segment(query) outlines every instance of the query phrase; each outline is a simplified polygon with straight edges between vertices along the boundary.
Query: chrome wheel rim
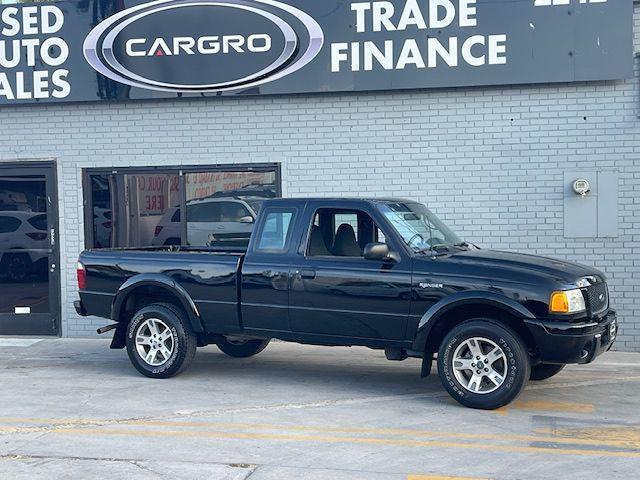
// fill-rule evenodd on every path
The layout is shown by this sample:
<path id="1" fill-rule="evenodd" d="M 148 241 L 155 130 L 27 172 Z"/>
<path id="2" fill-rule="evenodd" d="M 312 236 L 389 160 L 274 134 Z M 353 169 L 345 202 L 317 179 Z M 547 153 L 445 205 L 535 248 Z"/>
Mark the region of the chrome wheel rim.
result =
<path id="1" fill-rule="evenodd" d="M 472 337 L 462 342 L 454 351 L 452 365 L 455 378 L 464 389 L 475 394 L 487 394 L 496 390 L 504 383 L 507 372 L 507 359 L 505 353 L 496 343 L 489 339 L 481 337 Z"/>
<path id="2" fill-rule="evenodd" d="M 162 365 L 168 361 L 174 353 L 175 347 L 175 343 L 173 335 L 168 325 L 162 320 L 155 318 L 150 318 L 142 322 L 136 333 L 136 349 L 139 356 L 146 364 L 156 367 Z"/>
<path id="3" fill-rule="evenodd" d="M 242 338 L 236 337 L 226 336 L 228 337 L 225 337 L 226 340 L 230 345 L 239 346 L 246 344 L 248 340 Z"/>

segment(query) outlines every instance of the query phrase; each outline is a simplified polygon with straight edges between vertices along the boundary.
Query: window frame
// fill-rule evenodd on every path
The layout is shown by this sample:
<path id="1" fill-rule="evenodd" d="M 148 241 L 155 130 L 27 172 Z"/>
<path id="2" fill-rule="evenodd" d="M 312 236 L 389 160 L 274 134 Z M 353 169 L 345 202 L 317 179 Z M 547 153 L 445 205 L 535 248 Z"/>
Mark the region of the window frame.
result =
<path id="1" fill-rule="evenodd" d="M 84 237 L 84 243 L 85 249 L 94 249 L 94 238 L 93 205 L 91 179 L 92 175 L 113 175 L 122 174 L 127 175 L 162 174 L 179 176 L 182 194 L 180 198 L 180 208 L 182 212 L 186 212 L 186 175 L 192 173 L 215 172 L 275 172 L 276 199 L 282 197 L 282 174 L 281 163 L 272 163 L 208 164 L 183 166 L 177 165 L 173 166 L 109 167 L 100 167 L 82 168 L 82 174 Z M 186 215 L 181 215 L 181 235 L 183 239 L 187 239 L 187 226 Z M 208 247 L 202 246 L 205 250 Z"/>

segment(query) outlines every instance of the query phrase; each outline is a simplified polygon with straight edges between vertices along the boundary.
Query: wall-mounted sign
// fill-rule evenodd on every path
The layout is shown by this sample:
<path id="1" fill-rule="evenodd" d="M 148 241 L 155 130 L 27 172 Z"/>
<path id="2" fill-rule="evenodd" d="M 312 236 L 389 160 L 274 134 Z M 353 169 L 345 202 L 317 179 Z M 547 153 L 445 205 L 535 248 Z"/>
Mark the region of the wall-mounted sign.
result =
<path id="1" fill-rule="evenodd" d="M 362 91 L 620 79 L 632 76 L 632 0 L 382 0 L 376 1 L 312 0 L 160 0 L 144 3 L 115 0 L 79 0 L 42 4 L 7 5 L 0 8 L 0 104 L 8 104 L 256 94 L 277 94 L 338 91 Z"/>

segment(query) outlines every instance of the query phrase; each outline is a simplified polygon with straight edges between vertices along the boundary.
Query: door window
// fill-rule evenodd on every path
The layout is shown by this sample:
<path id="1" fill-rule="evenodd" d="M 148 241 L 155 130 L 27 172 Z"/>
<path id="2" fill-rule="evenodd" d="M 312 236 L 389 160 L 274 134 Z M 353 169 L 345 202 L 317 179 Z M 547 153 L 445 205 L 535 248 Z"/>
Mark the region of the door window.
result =
<path id="1" fill-rule="evenodd" d="M 307 246 L 307 256 L 314 256 L 363 257 L 364 249 L 367 244 L 373 242 L 385 242 L 385 236 L 371 217 L 365 212 L 357 210 L 335 209 L 324 208 L 317 211 L 315 215 Z"/>

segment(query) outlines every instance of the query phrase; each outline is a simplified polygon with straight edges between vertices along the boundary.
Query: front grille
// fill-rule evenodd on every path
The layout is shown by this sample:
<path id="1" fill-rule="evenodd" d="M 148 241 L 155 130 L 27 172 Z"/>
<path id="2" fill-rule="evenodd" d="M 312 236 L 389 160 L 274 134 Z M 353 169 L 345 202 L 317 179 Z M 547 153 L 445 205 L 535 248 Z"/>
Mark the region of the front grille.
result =
<path id="1" fill-rule="evenodd" d="M 601 313 L 607 309 L 609 305 L 609 298 L 607 284 L 604 282 L 599 282 L 582 289 L 584 294 L 588 309 L 592 316 Z"/>

